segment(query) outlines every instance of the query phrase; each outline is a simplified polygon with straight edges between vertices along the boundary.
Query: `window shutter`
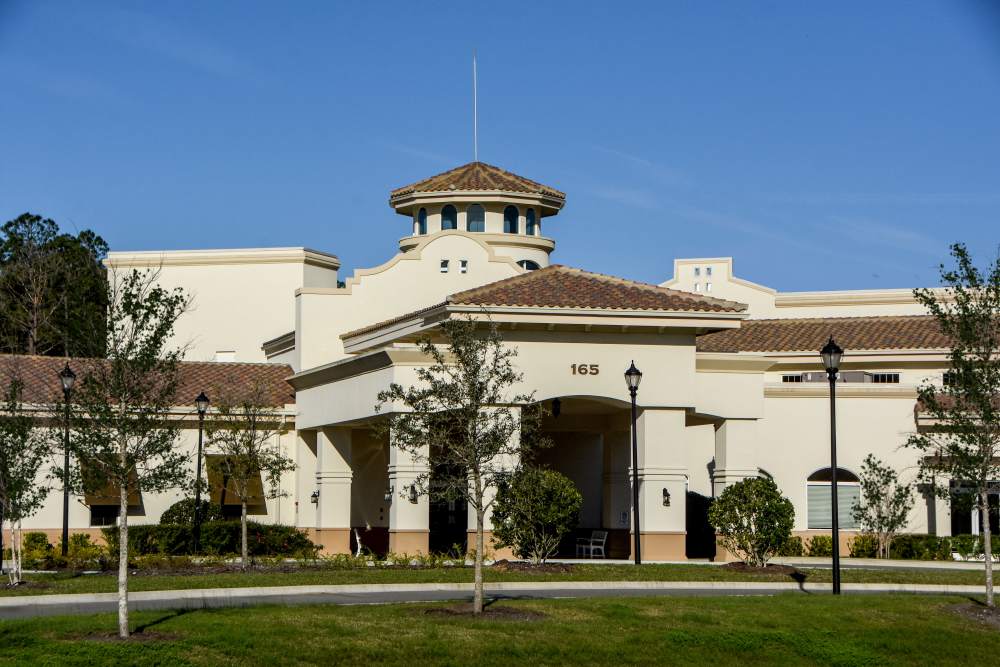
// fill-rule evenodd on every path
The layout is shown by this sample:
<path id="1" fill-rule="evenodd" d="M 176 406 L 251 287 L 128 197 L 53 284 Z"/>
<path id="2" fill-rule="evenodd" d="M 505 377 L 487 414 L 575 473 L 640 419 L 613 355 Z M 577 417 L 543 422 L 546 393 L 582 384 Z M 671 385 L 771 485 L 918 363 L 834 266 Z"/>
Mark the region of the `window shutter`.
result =
<path id="1" fill-rule="evenodd" d="M 832 502 L 830 484 L 810 484 L 807 488 L 807 525 L 809 529 L 832 529 Z M 839 528 L 849 530 L 853 530 L 859 528 L 852 514 L 853 505 L 860 497 L 860 489 L 859 485 L 838 484 L 838 510 Z"/>

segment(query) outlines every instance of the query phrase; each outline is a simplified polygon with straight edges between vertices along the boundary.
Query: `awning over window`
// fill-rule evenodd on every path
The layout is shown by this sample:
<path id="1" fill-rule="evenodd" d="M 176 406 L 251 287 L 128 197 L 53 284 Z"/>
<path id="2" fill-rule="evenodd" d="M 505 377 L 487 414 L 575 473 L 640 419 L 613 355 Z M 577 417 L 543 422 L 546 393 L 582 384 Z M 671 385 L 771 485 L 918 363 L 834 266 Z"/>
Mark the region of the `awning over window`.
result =
<path id="1" fill-rule="evenodd" d="M 120 502 L 120 495 L 119 484 L 109 481 L 100 490 L 87 493 L 84 494 L 84 501 L 87 506 L 118 506 Z M 133 473 L 131 477 L 130 489 L 128 499 L 128 507 L 139 507 L 141 504 L 141 496 L 137 481 L 137 476 Z M 85 468 L 84 477 L 88 476 Z"/>
<path id="2" fill-rule="evenodd" d="M 209 454 L 205 456 L 211 502 L 215 504 L 226 506 L 239 506 L 241 503 L 236 485 L 226 474 L 224 463 L 226 456 Z M 249 487 L 249 496 L 246 501 L 249 506 L 265 506 L 265 501 L 263 489 L 263 481 L 259 473 L 251 481 Z"/>

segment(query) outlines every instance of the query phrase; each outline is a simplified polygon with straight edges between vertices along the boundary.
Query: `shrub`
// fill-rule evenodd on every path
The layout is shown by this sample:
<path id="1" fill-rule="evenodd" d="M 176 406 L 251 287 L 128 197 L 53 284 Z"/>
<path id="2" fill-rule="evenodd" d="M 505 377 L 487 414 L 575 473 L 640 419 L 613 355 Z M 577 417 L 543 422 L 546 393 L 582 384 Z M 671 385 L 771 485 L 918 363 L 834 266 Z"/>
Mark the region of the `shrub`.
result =
<path id="1" fill-rule="evenodd" d="M 814 557 L 828 557 L 832 556 L 833 541 L 831 535 L 814 535 L 809 541 L 807 549 L 807 555 Z"/>
<path id="2" fill-rule="evenodd" d="M 55 553 L 53 546 L 49 542 L 45 533 L 37 532 L 22 533 L 22 564 L 25 569 L 53 569 L 53 564 L 52 560 Z"/>
<path id="3" fill-rule="evenodd" d="M 894 538 L 890 551 L 891 557 L 899 559 L 930 560 L 951 560 L 951 539 L 923 534 L 900 534 Z"/>
<path id="4" fill-rule="evenodd" d="M 862 533 L 857 535 L 849 542 L 850 556 L 854 558 L 877 558 L 879 550 L 879 540 L 877 535 L 870 533 Z"/>
<path id="5" fill-rule="evenodd" d="M 573 530 L 578 523 L 583 497 L 569 478 L 553 470 L 531 467 L 522 467 L 509 480 L 500 484 L 493 510 L 494 542 L 498 547 L 512 547 L 519 558 L 529 559 L 534 563 L 540 563 L 555 554 L 564 535 Z"/>
<path id="6" fill-rule="evenodd" d="M 303 532 L 292 526 L 250 523 L 248 525 L 248 549 L 251 555 L 257 556 L 272 555 L 278 556 L 315 557 L 319 547 L 311 542 Z M 157 554 L 176 556 L 190 554 L 192 541 L 191 526 L 168 524 L 144 524 L 129 527 L 129 552 L 136 557 Z M 202 526 L 201 547 L 205 554 L 222 556 L 240 553 L 240 523 L 235 521 L 208 522 Z M 116 526 L 102 529 L 111 557 L 116 557 L 118 552 L 118 531 Z"/>
<path id="7" fill-rule="evenodd" d="M 772 479 L 765 478 L 748 478 L 726 488 L 709 508 L 709 520 L 719 533 L 720 541 L 726 549 L 740 558 L 750 566 L 763 567 L 789 541 L 794 520 L 794 508 L 791 502 L 782 495 Z"/>
<path id="8" fill-rule="evenodd" d="M 159 523 L 190 526 L 194 524 L 194 516 L 195 502 L 194 498 L 185 498 L 173 504 L 161 515 Z M 203 524 L 223 520 L 221 505 L 215 504 L 206 499 L 201 499 L 201 519 Z"/>
<path id="9" fill-rule="evenodd" d="M 803 556 L 804 550 L 802 538 L 798 536 L 791 536 L 779 550 L 777 555 L 783 557 L 799 557 Z"/>
<path id="10" fill-rule="evenodd" d="M 963 534 L 951 537 L 951 548 L 961 556 L 965 560 L 969 560 L 983 557 L 984 551 L 979 535 Z"/>

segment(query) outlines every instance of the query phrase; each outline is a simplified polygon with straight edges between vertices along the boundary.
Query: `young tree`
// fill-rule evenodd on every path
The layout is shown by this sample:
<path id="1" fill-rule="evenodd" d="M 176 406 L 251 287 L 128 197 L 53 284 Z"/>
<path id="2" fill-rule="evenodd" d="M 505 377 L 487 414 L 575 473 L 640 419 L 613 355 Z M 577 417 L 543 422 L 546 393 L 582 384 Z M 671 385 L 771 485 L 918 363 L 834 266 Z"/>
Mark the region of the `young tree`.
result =
<path id="1" fill-rule="evenodd" d="M 914 502 L 911 484 L 900 484 L 897 472 L 891 467 L 884 464 L 872 454 L 868 454 L 863 463 L 860 476 L 860 484 L 861 498 L 852 505 L 852 515 L 863 529 L 875 535 L 878 542 L 878 555 L 882 558 L 889 558 L 891 543 L 897 532 L 906 525 L 907 519 Z"/>
<path id="2" fill-rule="evenodd" d="M 214 412 L 210 414 L 206 429 L 208 445 L 221 455 L 217 462 L 226 491 L 231 490 L 241 502 L 241 569 L 246 570 L 248 565 L 247 514 L 248 502 L 260 492 L 267 498 L 276 498 L 284 495 L 280 486 L 281 475 L 295 469 L 295 462 L 282 452 L 277 441 L 279 435 L 285 428 L 282 417 L 268 389 L 262 384 L 241 388 L 236 381 L 227 383 L 227 388 L 214 388 Z"/>
<path id="3" fill-rule="evenodd" d="M 3 348 L 16 353 L 91 356 L 102 356 L 104 351 L 104 307 L 107 300 L 105 271 L 101 262 L 108 249 L 105 241 L 88 229 L 74 236 L 60 232 L 57 224 L 52 220 L 26 213 L 0 227 L 0 332 Z"/>
<path id="4" fill-rule="evenodd" d="M 9 573 L 10 584 L 15 585 L 21 582 L 22 568 L 21 548 L 22 544 L 21 523 L 23 519 L 31 516 L 42 506 L 50 488 L 38 477 L 51 452 L 50 443 L 41 430 L 36 427 L 36 417 L 26 412 L 22 399 L 23 383 L 15 374 L 10 379 L 0 407 L 0 536 L 5 522 L 10 524 L 12 567 Z"/>
<path id="5" fill-rule="evenodd" d="M 542 563 L 556 553 L 563 537 L 576 528 L 583 499 L 573 482 L 567 477 L 553 470 L 526 466 L 518 469 L 510 479 L 501 483 L 493 510 L 494 537 L 498 546 L 514 547 L 517 557 L 530 559 L 534 564 Z"/>
<path id="6" fill-rule="evenodd" d="M 1000 478 L 1000 259 L 995 260 L 984 272 L 977 268 L 963 244 L 953 244 L 950 251 L 956 265 L 952 268 L 940 267 L 943 290 L 918 289 L 914 291 L 915 299 L 926 307 L 950 342 L 950 371 L 943 385 L 927 382 L 918 391 L 918 409 L 930 417 L 935 426 L 921 428 L 909 438 L 908 445 L 921 453 L 921 475 L 942 495 L 949 496 L 949 490 L 935 484 L 939 477 L 958 482 L 972 494 L 980 511 L 986 565 L 985 574 L 987 606 L 994 607 L 992 548 L 991 544 L 989 495 L 991 482 Z"/>
<path id="7" fill-rule="evenodd" d="M 445 345 L 444 349 L 428 337 L 419 342 L 420 349 L 432 363 L 417 369 L 418 385 L 406 388 L 394 383 L 378 395 L 377 411 L 385 407 L 393 411 L 383 425 L 390 438 L 390 445 L 411 454 L 415 461 L 434 465 L 435 473 L 432 479 L 426 474 L 418 478 L 416 485 L 419 492 L 468 503 L 476 518 L 476 544 L 474 552 L 474 614 L 483 613 L 484 520 L 493 503 L 497 487 L 512 471 L 515 461 L 537 443 L 533 421 L 540 419 L 540 411 L 533 409 L 533 394 L 513 394 L 513 387 L 521 381 L 523 375 L 514 367 L 515 349 L 504 345 L 500 333 L 492 322 L 483 328 L 471 319 L 444 320 L 440 325 Z"/>
<path id="8" fill-rule="evenodd" d="M 782 496 L 774 481 L 768 478 L 747 478 L 728 487 L 713 502 L 709 509 L 709 520 L 719 533 L 720 540 L 726 549 L 739 557 L 748 565 L 755 567 L 765 567 L 770 559 L 776 555 L 790 538 L 794 520 L 794 508 L 790 500 Z"/>
<path id="9" fill-rule="evenodd" d="M 187 477 L 189 456 L 175 447 L 179 432 L 179 422 L 170 412 L 177 403 L 175 396 L 182 349 L 167 349 L 176 321 L 187 308 L 188 300 L 181 289 L 168 290 L 158 286 L 156 272 L 134 270 L 122 276 L 114 276 L 109 286 L 109 303 L 106 317 L 107 341 L 107 359 L 84 362 L 79 388 L 74 392 L 76 414 L 71 449 L 77 459 L 70 478 L 79 491 L 94 494 L 116 493 L 119 503 L 119 561 L 118 584 L 119 637 L 128 638 L 128 517 L 129 497 L 141 491 L 147 493 L 161 492 L 182 485 Z"/>

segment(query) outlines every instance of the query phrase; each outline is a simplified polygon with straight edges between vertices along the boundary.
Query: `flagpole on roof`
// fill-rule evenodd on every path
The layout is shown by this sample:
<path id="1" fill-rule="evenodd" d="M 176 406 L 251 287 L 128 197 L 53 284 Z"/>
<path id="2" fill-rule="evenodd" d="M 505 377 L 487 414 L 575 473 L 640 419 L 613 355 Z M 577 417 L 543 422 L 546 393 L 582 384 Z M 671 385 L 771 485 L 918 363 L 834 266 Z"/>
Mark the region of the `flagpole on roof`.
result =
<path id="1" fill-rule="evenodd" d="M 474 161 L 478 162 L 478 117 L 477 94 L 477 71 L 476 52 L 474 48 L 473 53 L 473 104 L 474 126 Z"/>

